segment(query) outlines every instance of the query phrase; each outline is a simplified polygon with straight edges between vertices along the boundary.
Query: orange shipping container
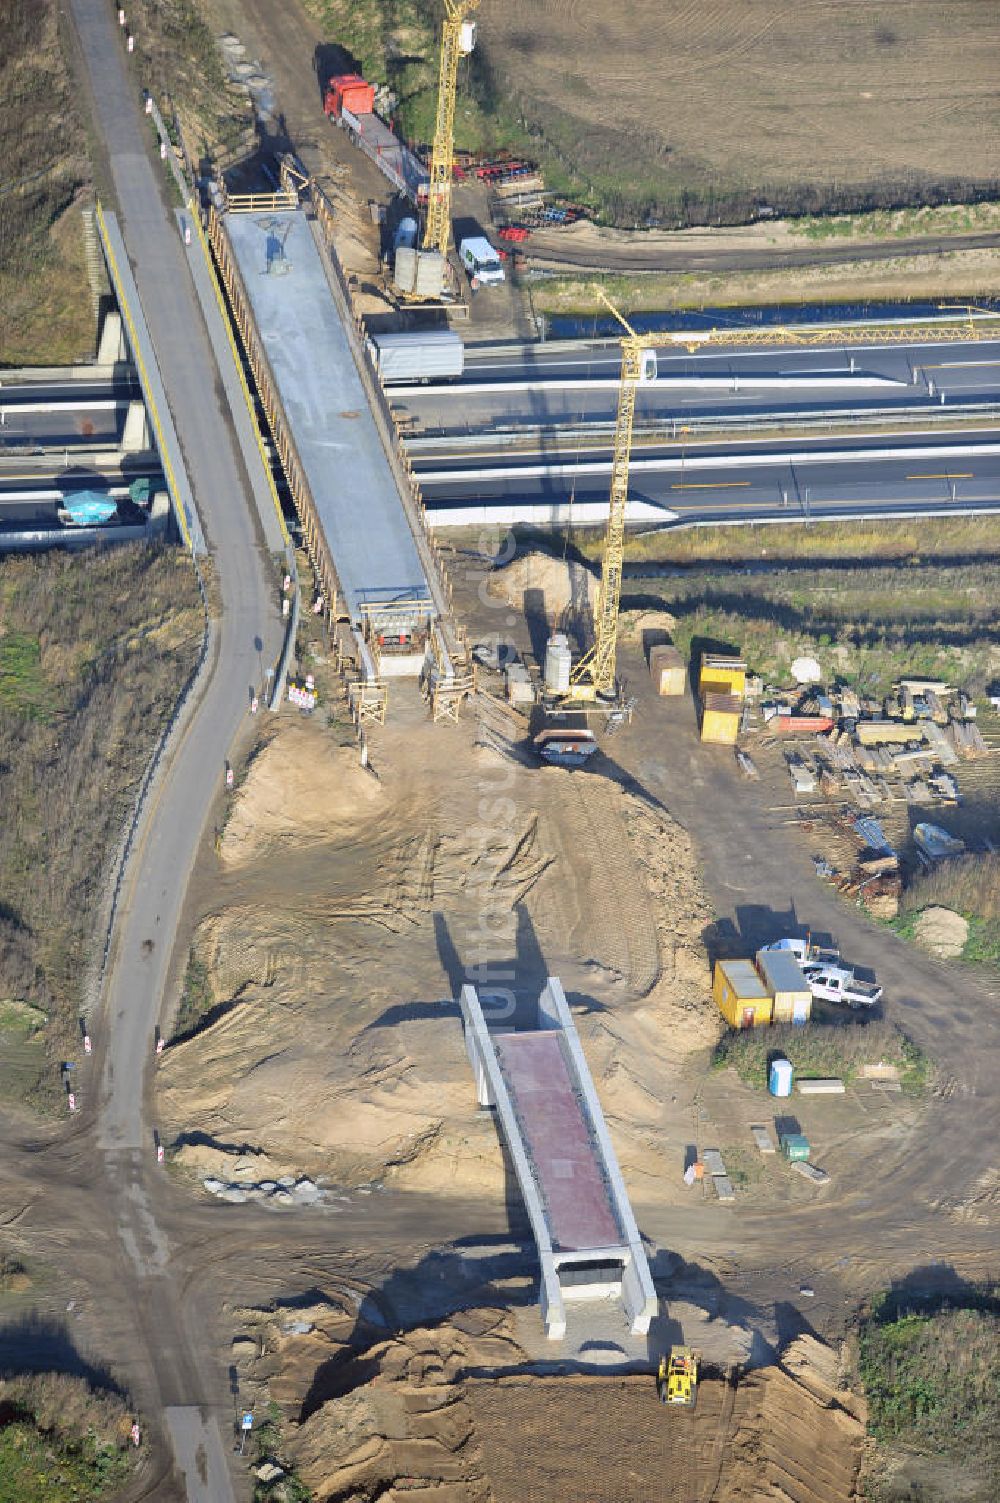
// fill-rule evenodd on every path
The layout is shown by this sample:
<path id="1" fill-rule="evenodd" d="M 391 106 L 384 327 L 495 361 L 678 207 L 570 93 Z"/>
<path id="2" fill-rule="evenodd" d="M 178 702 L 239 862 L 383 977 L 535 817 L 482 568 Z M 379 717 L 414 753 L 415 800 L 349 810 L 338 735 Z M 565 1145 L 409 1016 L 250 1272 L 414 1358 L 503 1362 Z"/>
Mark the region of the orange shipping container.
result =
<path id="1" fill-rule="evenodd" d="M 676 648 L 668 644 L 661 644 L 650 649 L 649 658 L 650 674 L 658 694 L 662 696 L 683 695 L 685 687 L 686 671 L 683 659 Z"/>

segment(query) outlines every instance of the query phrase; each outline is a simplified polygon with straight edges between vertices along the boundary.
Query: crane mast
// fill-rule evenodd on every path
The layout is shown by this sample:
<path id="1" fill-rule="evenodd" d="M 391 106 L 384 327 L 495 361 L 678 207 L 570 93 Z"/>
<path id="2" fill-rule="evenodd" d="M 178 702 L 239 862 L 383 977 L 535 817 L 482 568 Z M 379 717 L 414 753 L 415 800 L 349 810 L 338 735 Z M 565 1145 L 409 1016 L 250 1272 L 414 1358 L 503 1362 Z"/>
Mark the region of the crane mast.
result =
<path id="1" fill-rule="evenodd" d="M 437 111 L 431 161 L 426 224 L 423 239 L 423 249 L 447 256 L 451 230 L 451 199 L 454 159 L 454 123 L 459 65 L 461 58 L 473 50 L 475 42 L 475 25 L 468 19 L 480 0 L 445 0 L 446 13 L 441 46 Z"/>
<path id="2" fill-rule="evenodd" d="M 601 292 L 601 297 L 626 330 L 621 342 L 622 358 L 611 476 L 609 514 L 602 558 L 602 571 L 594 617 L 594 643 L 572 670 L 569 698 L 579 701 L 614 698 L 616 691 L 617 632 L 623 565 L 625 522 L 636 395 L 639 386 L 656 380 L 655 338 L 638 335 Z"/>

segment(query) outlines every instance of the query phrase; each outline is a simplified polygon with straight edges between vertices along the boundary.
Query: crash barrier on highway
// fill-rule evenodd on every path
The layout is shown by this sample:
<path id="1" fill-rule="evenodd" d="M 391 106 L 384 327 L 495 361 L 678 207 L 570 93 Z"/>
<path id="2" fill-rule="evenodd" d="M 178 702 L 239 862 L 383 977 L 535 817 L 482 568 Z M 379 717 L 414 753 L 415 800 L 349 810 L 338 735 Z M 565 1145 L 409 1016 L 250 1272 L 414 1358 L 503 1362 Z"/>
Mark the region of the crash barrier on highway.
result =
<path id="1" fill-rule="evenodd" d="M 183 200 L 187 201 L 192 191 L 192 186 L 182 171 L 169 133 L 161 112 L 152 95 L 147 91 L 145 95 L 145 110 L 152 120 L 159 138 L 161 159 L 167 163 Z"/>

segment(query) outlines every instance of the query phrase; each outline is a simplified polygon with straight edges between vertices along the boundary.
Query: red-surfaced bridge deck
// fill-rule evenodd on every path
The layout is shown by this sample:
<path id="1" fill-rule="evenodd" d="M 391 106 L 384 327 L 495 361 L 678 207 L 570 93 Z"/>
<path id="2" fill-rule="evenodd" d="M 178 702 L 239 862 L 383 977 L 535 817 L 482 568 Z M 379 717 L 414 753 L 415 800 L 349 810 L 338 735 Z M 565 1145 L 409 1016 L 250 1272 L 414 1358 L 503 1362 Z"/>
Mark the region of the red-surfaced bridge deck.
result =
<path id="1" fill-rule="evenodd" d="M 510 1095 L 544 1204 L 554 1251 L 583 1251 L 614 1246 L 623 1241 L 594 1139 L 568 1068 L 561 1034 L 552 1030 L 495 1035 L 493 1046 Z"/>

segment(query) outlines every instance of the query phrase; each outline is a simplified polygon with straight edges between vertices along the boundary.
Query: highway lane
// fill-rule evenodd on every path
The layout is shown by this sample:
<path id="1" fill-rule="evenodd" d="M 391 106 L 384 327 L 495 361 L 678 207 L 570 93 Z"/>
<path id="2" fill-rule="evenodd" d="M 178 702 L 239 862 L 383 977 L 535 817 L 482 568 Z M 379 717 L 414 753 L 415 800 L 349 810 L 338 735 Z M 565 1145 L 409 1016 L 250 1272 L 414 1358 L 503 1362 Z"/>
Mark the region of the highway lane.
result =
<path id="1" fill-rule="evenodd" d="M 637 393 L 637 422 L 676 420 L 705 416 L 803 415 L 822 411 L 858 415 L 942 406 L 1000 403 L 1000 341 L 958 339 L 952 343 L 875 344 L 851 348 L 705 349 L 689 355 L 658 349 L 658 378 Z M 503 427 L 553 427 L 611 421 L 615 414 L 620 356 L 617 344 L 581 345 L 578 353 L 562 343 L 557 347 L 495 346 L 467 351 L 465 376 L 457 383 L 390 386 L 389 400 L 423 432 L 475 436 Z"/>
<path id="2" fill-rule="evenodd" d="M 885 440 L 807 449 L 784 442 L 752 449 L 680 451 L 676 445 L 649 456 L 644 449 L 630 467 L 630 497 L 661 510 L 665 517 L 693 521 L 836 517 L 996 510 L 1000 500 L 1000 437 L 951 435 L 949 443 L 939 444 L 933 436 L 912 435 L 888 449 Z M 606 449 L 596 458 L 557 456 L 538 462 L 516 457 L 505 464 L 451 469 L 419 468 L 417 472 L 429 514 L 439 526 L 473 504 L 502 516 L 505 508 L 532 503 L 549 507 L 553 501 L 587 507 L 606 506 L 611 463 Z"/>
<path id="3" fill-rule="evenodd" d="M 85 377 L 65 376 L 57 380 L 49 375 L 37 380 L 10 379 L 0 375 L 0 411 L 9 404 L 25 402 L 54 402 L 102 400 L 111 397 L 126 399 L 141 396 L 141 389 L 132 367 L 122 366 L 122 374 L 89 374 Z"/>
<path id="4" fill-rule="evenodd" d="M 83 402 L 75 400 L 59 404 L 13 403 L 0 405 L 0 456 L 8 449 L 28 448 L 73 447 L 102 442 L 108 447 L 117 447 L 123 431 L 129 403 L 127 398 L 94 398 Z"/>

